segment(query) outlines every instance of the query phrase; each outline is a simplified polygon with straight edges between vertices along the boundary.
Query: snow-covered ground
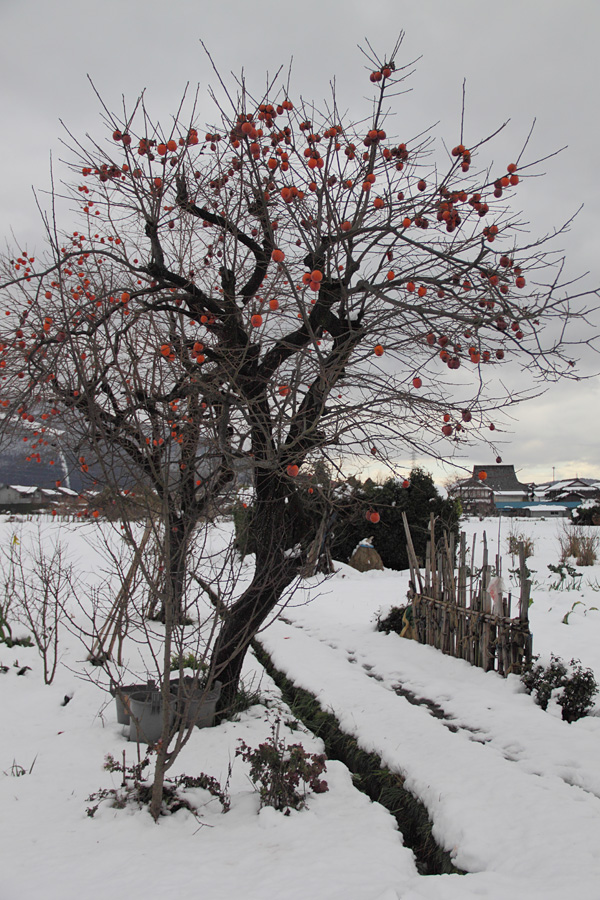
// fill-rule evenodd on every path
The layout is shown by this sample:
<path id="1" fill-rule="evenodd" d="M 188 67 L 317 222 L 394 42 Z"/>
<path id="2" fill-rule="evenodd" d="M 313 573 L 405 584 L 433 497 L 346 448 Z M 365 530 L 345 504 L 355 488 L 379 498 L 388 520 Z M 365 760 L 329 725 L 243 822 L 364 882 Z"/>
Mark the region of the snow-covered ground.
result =
<path id="1" fill-rule="evenodd" d="M 280 715 L 287 742 L 302 741 L 308 752 L 322 752 L 322 742 L 295 726 L 276 688 L 254 659 L 248 659 L 244 678 L 259 683 L 268 707 L 256 704 L 231 723 L 196 731 L 176 763 L 176 772 L 211 774 L 224 784 L 231 764 L 231 811 L 223 815 L 218 802 L 200 788 L 190 794 L 199 807 L 197 817 L 184 809 L 155 825 L 145 810 L 101 805 L 92 819 L 86 813 L 88 795 L 102 787 L 117 787 L 121 777 L 102 768 L 106 753 L 135 762 L 134 748 L 117 722 L 113 700 L 97 686 L 78 637 L 66 629 L 61 636 L 60 663 L 53 685 L 45 686 L 36 649 L 0 647 L 0 712 L 3 721 L 0 736 L 0 900 L 74 899 L 93 891 L 119 898 L 265 898 L 332 900 L 451 900 L 474 898 L 529 900 L 600 899 L 600 703 L 590 716 L 570 725 L 562 721 L 556 704 L 543 713 L 514 676 L 504 679 L 407 640 L 374 631 L 375 615 L 405 601 L 407 573 L 383 572 L 358 573 L 343 564 L 327 582 L 307 581 L 277 621 L 259 636 L 278 668 L 317 696 L 365 750 L 376 752 L 389 769 L 402 774 L 410 790 L 424 803 L 433 822 L 433 834 L 467 875 L 421 876 L 389 813 L 357 791 L 345 766 L 331 759 L 327 765 L 328 793 L 309 796 L 308 809 L 287 816 L 260 806 L 244 762 L 234 754 L 239 739 L 254 747 L 269 735 L 271 723 Z M 536 550 L 529 564 L 534 580 L 530 615 L 535 651 L 547 662 L 552 651 L 567 660 L 574 656 L 600 676 L 600 564 L 583 570 L 579 590 L 551 590 L 557 578 L 546 566 L 558 563 L 560 522 L 552 521 L 501 521 L 491 519 L 464 523 L 468 537 L 486 530 L 493 557 L 499 536 L 507 583 L 512 565 L 506 549 L 510 529 L 532 536 Z M 87 584 L 101 583 L 105 564 L 94 538 L 102 524 L 64 525 L 45 519 L 42 538 L 46 546 L 59 529 L 69 557 Z M 9 548 L 17 526 L 22 545 L 38 524 L 0 521 L 0 548 Z M 125 647 L 126 663 L 144 681 L 144 648 L 132 642 Z M 394 690 L 400 685 L 416 697 L 436 703 L 438 716 Z"/>

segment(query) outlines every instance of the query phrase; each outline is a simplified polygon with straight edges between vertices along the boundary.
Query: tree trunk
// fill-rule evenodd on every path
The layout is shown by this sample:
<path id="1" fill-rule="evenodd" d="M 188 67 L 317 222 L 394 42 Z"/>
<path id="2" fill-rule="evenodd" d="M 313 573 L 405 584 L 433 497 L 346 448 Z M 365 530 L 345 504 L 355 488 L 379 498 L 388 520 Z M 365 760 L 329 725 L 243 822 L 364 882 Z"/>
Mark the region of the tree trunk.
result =
<path id="1" fill-rule="evenodd" d="M 284 591 L 300 572 L 301 560 L 290 550 L 298 544 L 305 545 L 316 536 L 310 533 L 316 526 L 303 520 L 300 507 L 297 503 L 297 493 L 285 471 L 285 459 L 274 462 L 271 437 L 273 427 L 265 385 L 254 378 L 248 381 L 249 405 L 253 422 L 251 431 L 256 497 L 251 525 L 256 561 L 253 582 L 227 612 L 217 639 L 211 662 L 211 675 L 223 683 L 217 712 L 221 717 L 231 709 L 236 697 L 243 662 L 250 643 L 279 601 Z M 299 448 L 297 459 L 302 460 L 302 452 Z"/>
<path id="2" fill-rule="evenodd" d="M 284 479 L 278 477 L 272 472 L 266 474 L 258 470 L 256 478 L 257 498 L 252 521 L 253 536 L 256 549 L 256 565 L 252 582 L 242 595 L 227 612 L 216 643 L 211 662 L 211 671 L 214 678 L 223 683 L 218 709 L 221 716 L 231 708 L 237 693 L 240 675 L 246 652 L 253 638 L 279 601 L 285 589 L 299 573 L 299 561 L 285 551 L 292 546 L 293 519 L 288 512 L 287 505 L 289 489 Z"/>
<path id="3" fill-rule="evenodd" d="M 215 678 L 223 683 L 218 709 L 220 714 L 225 714 L 231 707 L 236 697 L 242 665 L 248 648 L 252 640 L 268 616 L 277 604 L 283 592 L 297 574 L 296 568 L 285 564 L 286 560 L 280 556 L 279 566 L 274 558 L 271 565 L 258 565 L 252 583 L 228 612 L 221 629 L 213 655 L 211 669 Z"/>
<path id="4" fill-rule="evenodd" d="M 173 632 L 177 611 L 171 602 L 171 598 L 168 594 L 165 599 L 165 637 L 163 649 L 163 667 L 161 683 L 162 705 L 162 731 L 160 740 L 156 747 L 156 758 L 150 807 L 149 812 L 157 822 L 162 806 L 165 775 L 168 768 L 169 752 L 169 745 L 172 734 L 171 725 L 171 705 L 174 701 L 170 694 L 170 666 Z"/>
<path id="5" fill-rule="evenodd" d="M 161 811 L 163 798 L 164 783 L 166 772 L 166 763 L 167 747 L 160 746 L 157 752 L 154 773 L 154 779 L 152 787 L 152 793 L 149 811 L 155 821 L 157 821 Z"/>
<path id="6" fill-rule="evenodd" d="M 186 561 L 192 535 L 196 522 L 183 522 L 180 516 L 168 515 L 165 523 L 164 554 L 164 580 L 162 605 L 157 618 L 164 623 L 166 619 L 166 605 L 170 604 L 173 625 L 183 624 L 185 617 L 185 587 Z"/>

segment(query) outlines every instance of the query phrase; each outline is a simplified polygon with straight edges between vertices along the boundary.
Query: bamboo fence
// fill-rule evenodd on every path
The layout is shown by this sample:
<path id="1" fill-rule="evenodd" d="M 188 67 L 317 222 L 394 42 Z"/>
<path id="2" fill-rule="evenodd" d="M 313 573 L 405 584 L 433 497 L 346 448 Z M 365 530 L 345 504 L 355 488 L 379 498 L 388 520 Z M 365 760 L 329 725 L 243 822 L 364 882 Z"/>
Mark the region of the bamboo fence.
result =
<path id="1" fill-rule="evenodd" d="M 462 659 L 487 671 L 496 671 L 503 676 L 522 673 L 532 658 L 532 637 L 529 627 L 528 611 L 531 585 L 528 575 L 524 546 L 519 545 L 520 590 L 518 614 L 511 618 L 512 593 L 505 595 L 499 591 L 500 582 L 496 580 L 493 600 L 489 590 L 494 573 L 501 576 L 501 559 L 496 555 L 495 566 L 490 565 L 486 534 L 482 538 L 482 566 L 477 570 L 474 563 L 477 539 L 474 534 L 468 566 L 466 536 L 460 535 L 456 569 L 454 535 L 444 532 L 436 542 L 434 516 L 430 520 L 430 536 L 427 546 L 425 569 L 422 575 L 415 552 L 407 520 L 403 514 L 410 570 L 411 584 L 408 596 L 413 615 L 413 635 L 421 643 L 430 645 L 449 655 Z"/>

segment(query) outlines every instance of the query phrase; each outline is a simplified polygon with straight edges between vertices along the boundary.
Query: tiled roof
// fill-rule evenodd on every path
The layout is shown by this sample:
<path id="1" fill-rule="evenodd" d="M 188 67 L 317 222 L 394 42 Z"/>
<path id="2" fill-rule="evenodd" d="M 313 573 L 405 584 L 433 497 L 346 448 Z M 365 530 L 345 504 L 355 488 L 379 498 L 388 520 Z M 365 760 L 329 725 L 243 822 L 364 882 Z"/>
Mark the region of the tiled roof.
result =
<path id="1" fill-rule="evenodd" d="M 488 465 L 482 464 L 473 466 L 473 474 L 470 480 L 480 482 L 479 473 L 483 471 L 488 475 L 485 481 L 485 485 L 495 491 L 529 491 L 529 485 L 518 481 L 513 465 Z"/>

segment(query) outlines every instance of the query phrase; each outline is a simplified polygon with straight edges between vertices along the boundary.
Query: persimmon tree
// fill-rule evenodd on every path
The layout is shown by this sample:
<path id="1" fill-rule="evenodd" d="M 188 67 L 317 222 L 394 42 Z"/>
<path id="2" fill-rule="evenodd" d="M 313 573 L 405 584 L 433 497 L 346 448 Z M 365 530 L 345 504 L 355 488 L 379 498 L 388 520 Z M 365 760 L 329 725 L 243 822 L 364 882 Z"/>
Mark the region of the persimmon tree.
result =
<path id="1" fill-rule="evenodd" d="M 466 440 L 494 428 L 494 412 L 519 398 L 502 387 L 496 371 L 505 364 L 529 370 L 535 382 L 570 373 L 574 364 L 566 329 L 572 319 L 586 317 L 580 296 L 561 280 L 563 263 L 545 240 L 529 238 L 515 203 L 521 180 L 537 169 L 520 154 L 492 171 L 486 158 L 488 139 L 473 143 L 460 130 L 440 155 L 429 135 L 391 134 L 405 71 L 398 63 L 399 43 L 388 58 L 367 57 L 374 100 L 357 123 L 341 116 L 335 97 L 320 110 L 301 101 L 276 78 L 258 98 L 240 80 L 232 93 L 221 79 L 215 124 L 201 130 L 183 102 L 166 127 L 152 119 L 144 98 L 118 116 L 104 108 L 107 140 L 69 140 L 68 180 L 59 192 L 76 206 L 76 230 L 60 228 L 54 211 L 45 216 L 49 246 L 41 259 L 22 251 L 5 261 L 0 366 L 4 369 L 1 400 L 6 417 L 39 425 L 37 453 L 44 452 L 44 429 L 62 430 L 81 467 L 100 466 L 106 482 L 125 469 L 153 488 L 163 510 L 168 590 L 163 616 L 176 621 L 185 615 L 185 561 L 194 528 L 218 510 L 241 468 L 251 474 L 255 495 L 252 521 L 255 564 L 252 582 L 225 610 L 211 665 L 213 674 L 224 682 L 223 704 L 231 702 L 248 645 L 298 575 L 316 532 L 296 534 L 293 509 L 306 485 L 297 477 L 323 455 L 340 469 L 348 457 L 372 457 L 391 464 L 407 446 L 445 457 Z"/>

